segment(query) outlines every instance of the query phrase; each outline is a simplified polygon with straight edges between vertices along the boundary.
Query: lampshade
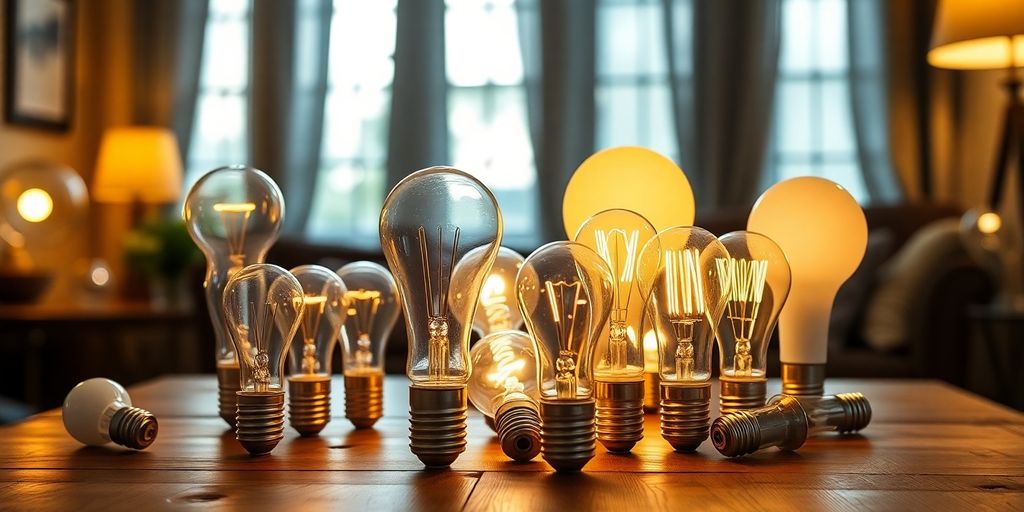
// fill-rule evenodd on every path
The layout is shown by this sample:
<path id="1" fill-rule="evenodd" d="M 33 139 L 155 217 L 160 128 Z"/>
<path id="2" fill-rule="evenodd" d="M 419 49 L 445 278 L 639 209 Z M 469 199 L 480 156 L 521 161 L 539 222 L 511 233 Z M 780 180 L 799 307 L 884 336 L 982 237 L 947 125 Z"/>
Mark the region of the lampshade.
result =
<path id="1" fill-rule="evenodd" d="M 941 0 L 936 15 L 928 61 L 933 66 L 952 69 L 991 69 L 1024 66 L 1024 4 L 1019 0 Z M 1011 41 L 1014 48 L 1011 52 Z"/>
<path id="2" fill-rule="evenodd" d="M 121 203 L 140 201 L 146 203 L 169 203 L 177 200 L 181 192 L 182 182 L 182 163 L 175 135 L 168 129 L 156 127 L 121 127 L 108 129 L 103 136 L 93 183 L 92 195 L 98 202 Z"/>

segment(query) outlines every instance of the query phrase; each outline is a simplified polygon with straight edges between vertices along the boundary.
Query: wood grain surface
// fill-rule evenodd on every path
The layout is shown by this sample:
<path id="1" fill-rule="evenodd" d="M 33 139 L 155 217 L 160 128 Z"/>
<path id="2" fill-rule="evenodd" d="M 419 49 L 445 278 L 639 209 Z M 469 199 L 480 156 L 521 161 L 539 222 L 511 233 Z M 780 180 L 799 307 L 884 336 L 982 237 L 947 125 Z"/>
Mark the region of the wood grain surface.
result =
<path id="1" fill-rule="evenodd" d="M 81 447 L 64 432 L 59 411 L 47 411 L 19 424 L 0 428 L 0 510 L 173 510 L 182 509 L 285 510 L 605 510 L 1001 510 L 1024 509 L 1024 415 L 942 383 L 910 380 L 828 380 L 827 392 L 862 391 L 871 401 L 875 418 L 860 435 L 845 437 L 830 435 L 810 440 L 799 452 L 764 451 L 742 459 L 722 458 L 707 441 L 695 454 L 675 454 L 660 436 L 657 415 L 647 416 L 645 436 L 630 455 L 611 455 L 602 449 L 581 475 L 557 475 L 541 459 L 521 464 L 508 461 L 479 414 L 471 410 L 467 451 L 447 471 L 426 471 L 408 449 L 407 382 L 403 377 L 387 377 L 385 415 L 372 430 L 355 430 L 343 416 L 343 383 L 335 381 L 334 418 L 319 438 L 301 438 L 292 430 L 269 457 L 249 457 L 216 414 L 216 383 L 212 376 L 164 377 L 130 389 L 134 404 L 156 414 L 161 425 L 158 439 L 147 451 Z M 778 381 L 769 383 L 769 394 L 779 391 Z"/>

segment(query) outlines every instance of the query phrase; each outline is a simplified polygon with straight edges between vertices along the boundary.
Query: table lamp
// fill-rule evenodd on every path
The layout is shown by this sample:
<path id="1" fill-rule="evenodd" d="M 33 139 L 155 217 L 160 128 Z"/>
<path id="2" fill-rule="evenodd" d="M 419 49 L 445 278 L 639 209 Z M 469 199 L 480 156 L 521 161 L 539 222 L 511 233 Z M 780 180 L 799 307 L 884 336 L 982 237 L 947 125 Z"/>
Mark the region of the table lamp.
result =
<path id="1" fill-rule="evenodd" d="M 181 195 L 183 167 L 175 134 L 168 129 L 159 127 L 132 126 L 111 128 L 106 131 L 102 140 L 93 182 L 92 194 L 96 201 L 103 203 L 156 204 L 168 204 L 177 200 Z"/>

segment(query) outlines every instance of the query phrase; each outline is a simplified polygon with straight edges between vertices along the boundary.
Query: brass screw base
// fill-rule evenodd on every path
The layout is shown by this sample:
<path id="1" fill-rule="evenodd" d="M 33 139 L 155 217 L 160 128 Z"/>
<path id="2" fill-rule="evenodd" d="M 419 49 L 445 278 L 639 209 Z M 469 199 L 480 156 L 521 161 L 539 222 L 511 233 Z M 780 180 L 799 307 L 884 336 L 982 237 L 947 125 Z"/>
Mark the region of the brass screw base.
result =
<path id="1" fill-rule="evenodd" d="M 238 366 L 225 366 L 217 365 L 219 415 L 233 429 L 236 425 L 236 421 L 237 399 L 236 394 L 240 389 L 240 371 Z"/>
<path id="2" fill-rule="evenodd" d="M 608 451 L 614 453 L 627 453 L 643 438 L 644 416 L 644 382 L 613 382 L 595 381 L 596 414 L 596 426 L 597 438 Z"/>
<path id="3" fill-rule="evenodd" d="M 371 428 L 383 415 L 383 385 L 384 377 L 383 372 L 376 372 L 344 376 L 345 392 L 345 415 L 356 428 Z"/>
<path id="4" fill-rule="evenodd" d="M 645 413 L 652 414 L 659 412 L 660 408 L 660 386 L 661 382 L 660 375 L 656 372 L 644 372 L 644 388 L 643 409 Z"/>
<path id="5" fill-rule="evenodd" d="M 527 462 L 536 457 L 541 451 L 541 422 L 537 404 L 528 399 L 519 399 L 505 402 L 496 411 L 494 421 L 500 444 L 504 453 L 513 460 L 520 462 Z"/>
<path id="6" fill-rule="evenodd" d="M 677 451 L 693 452 L 708 438 L 710 418 L 710 382 L 698 385 L 691 385 L 662 382 L 661 387 L 661 429 L 663 438 Z"/>
<path id="7" fill-rule="evenodd" d="M 300 435 L 305 437 L 317 435 L 330 422 L 331 380 L 329 376 L 315 380 L 298 377 L 289 377 L 288 400 L 289 423 Z"/>
<path id="8" fill-rule="evenodd" d="M 844 420 L 837 424 L 837 431 L 841 434 L 846 434 L 856 432 L 866 427 L 870 422 L 872 415 L 870 403 L 864 395 L 858 392 L 852 393 L 839 393 L 833 396 L 840 402 L 844 410 Z"/>
<path id="9" fill-rule="evenodd" d="M 551 400 L 541 399 L 540 406 L 542 422 L 541 434 L 543 459 L 558 472 L 579 472 L 594 456 L 596 451 L 595 412 L 595 403 L 594 399 L 568 400 Z"/>
<path id="10" fill-rule="evenodd" d="M 819 397 L 824 394 L 825 364 L 799 364 L 782 362 L 782 394 L 800 397 L 808 396 Z"/>
<path id="11" fill-rule="evenodd" d="M 144 409 L 133 407 L 123 407 L 115 412 L 110 421 L 108 432 L 111 441 L 119 445 L 138 450 L 144 449 L 153 443 L 158 433 L 158 423 L 154 415 Z"/>
<path id="12" fill-rule="evenodd" d="M 466 386 L 452 387 L 421 387 L 414 384 L 410 386 L 410 449 L 426 467 L 441 468 L 450 466 L 466 448 L 467 391 Z"/>
<path id="13" fill-rule="evenodd" d="M 756 380 L 734 380 L 723 377 L 720 381 L 720 414 L 724 415 L 735 411 L 756 409 L 764 406 L 766 401 L 766 379 Z"/>
<path id="14" fill-rule="evenodd" d="M 778 395 L 773 397 L 767 406 L 753 410 L 740 410 L 717 418 L 711 428 L 711 439 L 716 449 L 725 456 L 732 457 L 748 454 L 772 446 L 776 446 L 783 450 L 794 450 L 803 445 L 808 435 L 808 425 L 805 411 L 798 399 L 787 395 Z"/>
<path id="15" fill-rule="evenodd" d="M 279 442 L 284 436 L 284 391 L 255 392 L 239 390 L 238 394 L 236 438 L 251 455 L 260 455 L 269 453 Z"/>

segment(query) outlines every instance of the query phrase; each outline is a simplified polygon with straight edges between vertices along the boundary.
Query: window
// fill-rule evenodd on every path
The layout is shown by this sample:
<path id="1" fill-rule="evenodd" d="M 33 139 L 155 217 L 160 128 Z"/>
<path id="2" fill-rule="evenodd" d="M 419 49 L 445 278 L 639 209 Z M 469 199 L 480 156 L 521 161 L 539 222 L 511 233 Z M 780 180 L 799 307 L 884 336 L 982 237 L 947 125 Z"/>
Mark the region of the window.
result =
<path id="1" fill-rule="evenodd" d="M 211 0 L 209 3 L 194 122 L 187 158 L 186 189 L 206 172 L 229 163 L 242 163 L 248 160 L 248 127 L 247 94 L 249 74 L 250 0 Z"/>
<path id="2" fill-rule="evenodd" d="M 536 172 L 532 145 L 528 126 L 523 64 L 520 46 L 516 7 L 513 0 L 447 0 L 445 22 L 446 73 L 449 86 L 448 103 L 449 153 L 453 166 L 473 174 L 490 188 L 499 201 L 504 218 L 506 238 L 511 244 L 524 245 L 534 242 L 537 220 Z"/>
<path id="3" fill-rule="evenodd" d="M 662 0 L 600 0 L 597 12 L 596 109 L 596 124 L 595 143 L 598 148 L 625 145 L 639 145 L 658 151 L 678 162 L 679 152 L 674 122 L 669 77 L 668 57 L 665 50 L 664 9 Z M 690 27 L 688 2 L 673 7 L 674 22 L 677 27 Z M 684 80 L 691 70 L 678 70 Z M 686 55 L 690 54 L 689 48 L 679 48 Z M 690 89 L 684 83 L 680 89 Z"/>
<path id="4" fill-rule="evenodd" d="M 867 200 L 866 188 L 859 166 L 852 120 L 849 80 L 847 20 L 847 5 L 845 0 L 783 0 L 781 49 L 776 94 L 771 162 L 773 167 L 770 177 L 775 181 L 797 176 L 812 175 L 828 178 L 844 186 L 860 203 Z"/>
<path id="5" fill-rule="evenodd" d="M 385 195 L 388 128 L 393 77 L 396 21 L 396 0 L 334 0 L 331 27 L 328 72 L 328 90 L 325 103 L 324 127 L 320 168 L 307 230 L 312 237 L 334 237 L 345 235 L 347 241 L 376 240 L 378 220 Z"/>

